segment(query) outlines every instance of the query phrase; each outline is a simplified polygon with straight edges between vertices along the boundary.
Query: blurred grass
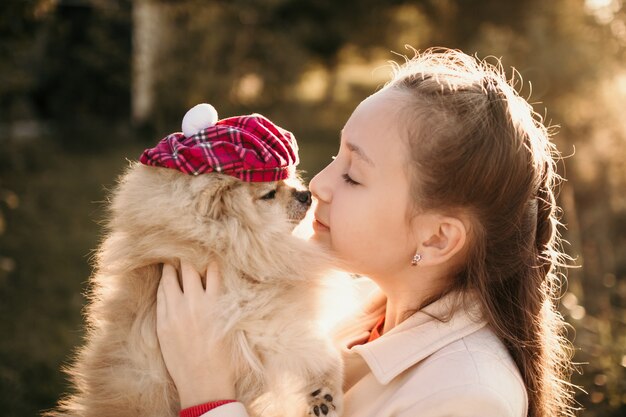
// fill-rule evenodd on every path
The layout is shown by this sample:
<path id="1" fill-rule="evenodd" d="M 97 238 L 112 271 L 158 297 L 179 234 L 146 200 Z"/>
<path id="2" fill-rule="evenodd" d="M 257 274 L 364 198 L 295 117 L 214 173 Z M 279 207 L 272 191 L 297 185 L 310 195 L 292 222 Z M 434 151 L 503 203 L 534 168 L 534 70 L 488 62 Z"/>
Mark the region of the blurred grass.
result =
<path id="1" fill-rule="evenodd" d="M 96 247 L 101 230 L 98 222 L 102 219 L 106 189 L 113 185 L 117 175 L 127 163 L 125 158 L 136 158 L 143 149 L 135 143 L 94 154 L 61 152 L 38 142 L 8 150 L 23 156 L 12 168 L 3 165 L 2 186 L 11 190 L 18 196 L 18 209 L 4 211 L 7 224 L 5 234 L 0 237 L 0 254 L 14 261 L 13 270 L 0 274 L 0 335 L 0 384 L 3 388 L 0 403 L 3 416 L 19 416 L 36 415 L 41 407 L 52 407 L 60 395 L 59 389 L 65 386 L 65 375 L 57 371 L 69 358 L 68 347 L 80 345 L 82 334 L 81 310 L 85 301 L 83 295 L 90 272 L 89 250 Z"/>

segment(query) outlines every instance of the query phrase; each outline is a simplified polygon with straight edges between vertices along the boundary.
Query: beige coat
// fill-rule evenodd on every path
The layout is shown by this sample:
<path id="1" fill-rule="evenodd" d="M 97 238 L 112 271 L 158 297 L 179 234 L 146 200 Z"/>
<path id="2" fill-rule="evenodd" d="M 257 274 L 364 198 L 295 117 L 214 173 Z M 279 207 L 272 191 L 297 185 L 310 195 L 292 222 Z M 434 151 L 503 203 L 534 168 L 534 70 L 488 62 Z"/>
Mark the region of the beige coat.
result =
<path id="1" fill-rule="evenodd" d="M 379 338 L 369 343 L 346 348 L 367 337 L 367 333 L 359 332 L 359 328 L 371 328 L 372 321 L 382 313 L 382 309 L 362 316 L 355 320 L 351 330 L 344 331 L 344 354 L 346 373 L 344 389 L 345 393 L 345 406 L 344 417 L 441 417 L 445 416 L 468 417 L 527 417 L 527 399 L 525 387 L 518 370 L 504 345 L 480 317 L 479 306 L 476 300 L 468 296 L 467 308 L 457 311 L 450 321 L 444 322 L 434 318 L 444 316 L 449 309 L 452 299 L 448 296 L 424 308 Z M 354 335 L 350 341 L 350 332 Z"/>
<path id="2" fill-rule="evenodd" d="M 477 301 L 471 299 L 466 308 L 457 311 L 449 321 L 443 322 L 435 318 L 443 316 L 450 306 L 451 297 L 447 296 L 418 312 L 379 338 L 367 344 L 355 344 L 367 339 L 370 330 L 383 312 L 383 305 L 352 320 L 336 335 L 342 343 L 345 362 L 344 407 L 343 417 L 526 417 L 528 400 L 521 376 L 506 348 L 484 321 L 479 319 L 479 307 Z M 237 403 L 219 407 L 202 417 L 246 417 L 245 409 Z"/>

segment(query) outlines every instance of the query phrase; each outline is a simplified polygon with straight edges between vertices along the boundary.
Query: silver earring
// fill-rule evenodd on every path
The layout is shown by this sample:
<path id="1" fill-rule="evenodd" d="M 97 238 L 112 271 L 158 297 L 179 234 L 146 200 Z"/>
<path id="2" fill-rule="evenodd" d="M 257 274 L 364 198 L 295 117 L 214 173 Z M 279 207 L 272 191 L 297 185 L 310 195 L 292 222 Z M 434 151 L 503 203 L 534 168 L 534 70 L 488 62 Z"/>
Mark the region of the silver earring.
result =
<path id="1" fill-rule="evenodd" d="M 411 263 L 412 266 L 416 266 L 418 263 L 422 258 L 422 256 L 418 253 L 416 253 L 413 257 Z"/>

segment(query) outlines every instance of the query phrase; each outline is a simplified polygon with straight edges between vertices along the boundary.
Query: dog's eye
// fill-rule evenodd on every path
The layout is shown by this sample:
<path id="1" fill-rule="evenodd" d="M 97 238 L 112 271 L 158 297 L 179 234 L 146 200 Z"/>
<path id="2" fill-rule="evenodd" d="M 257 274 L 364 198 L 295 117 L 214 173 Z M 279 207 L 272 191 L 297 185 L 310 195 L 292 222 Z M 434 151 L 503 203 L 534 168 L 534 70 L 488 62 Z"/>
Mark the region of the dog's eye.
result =
<path id="1" fill-rule="evenodd" d="M 261 197 L 262 200 L 267 200 L 274 199 L 276 195 L 276 190 L 272 190 Z"/>

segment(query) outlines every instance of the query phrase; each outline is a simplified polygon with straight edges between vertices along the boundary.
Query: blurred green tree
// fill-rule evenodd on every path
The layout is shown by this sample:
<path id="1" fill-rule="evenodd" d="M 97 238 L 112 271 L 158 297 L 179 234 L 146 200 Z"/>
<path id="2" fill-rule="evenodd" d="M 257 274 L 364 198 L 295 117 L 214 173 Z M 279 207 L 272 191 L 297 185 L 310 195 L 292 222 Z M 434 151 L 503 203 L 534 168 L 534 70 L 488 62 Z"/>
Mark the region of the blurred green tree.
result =
<path id="1" fill-rule="evenodd" d="M 40 117 L 52 121 L 59 133 L 54 137 L 67 147 L 84 149 L 95 146 L 106 146 L 117 141 L 110 128 L 111 123 L 128 123 L 130 110 L 130 69 L 131 37 L 130 0 L 114 0 L 105 2 L 77 1 L 60 1 L 45 21 L 38 35 L 43 43 L 37 64 L 32 70 L 36 75 L 38 86 L 34 97 Z"/>

